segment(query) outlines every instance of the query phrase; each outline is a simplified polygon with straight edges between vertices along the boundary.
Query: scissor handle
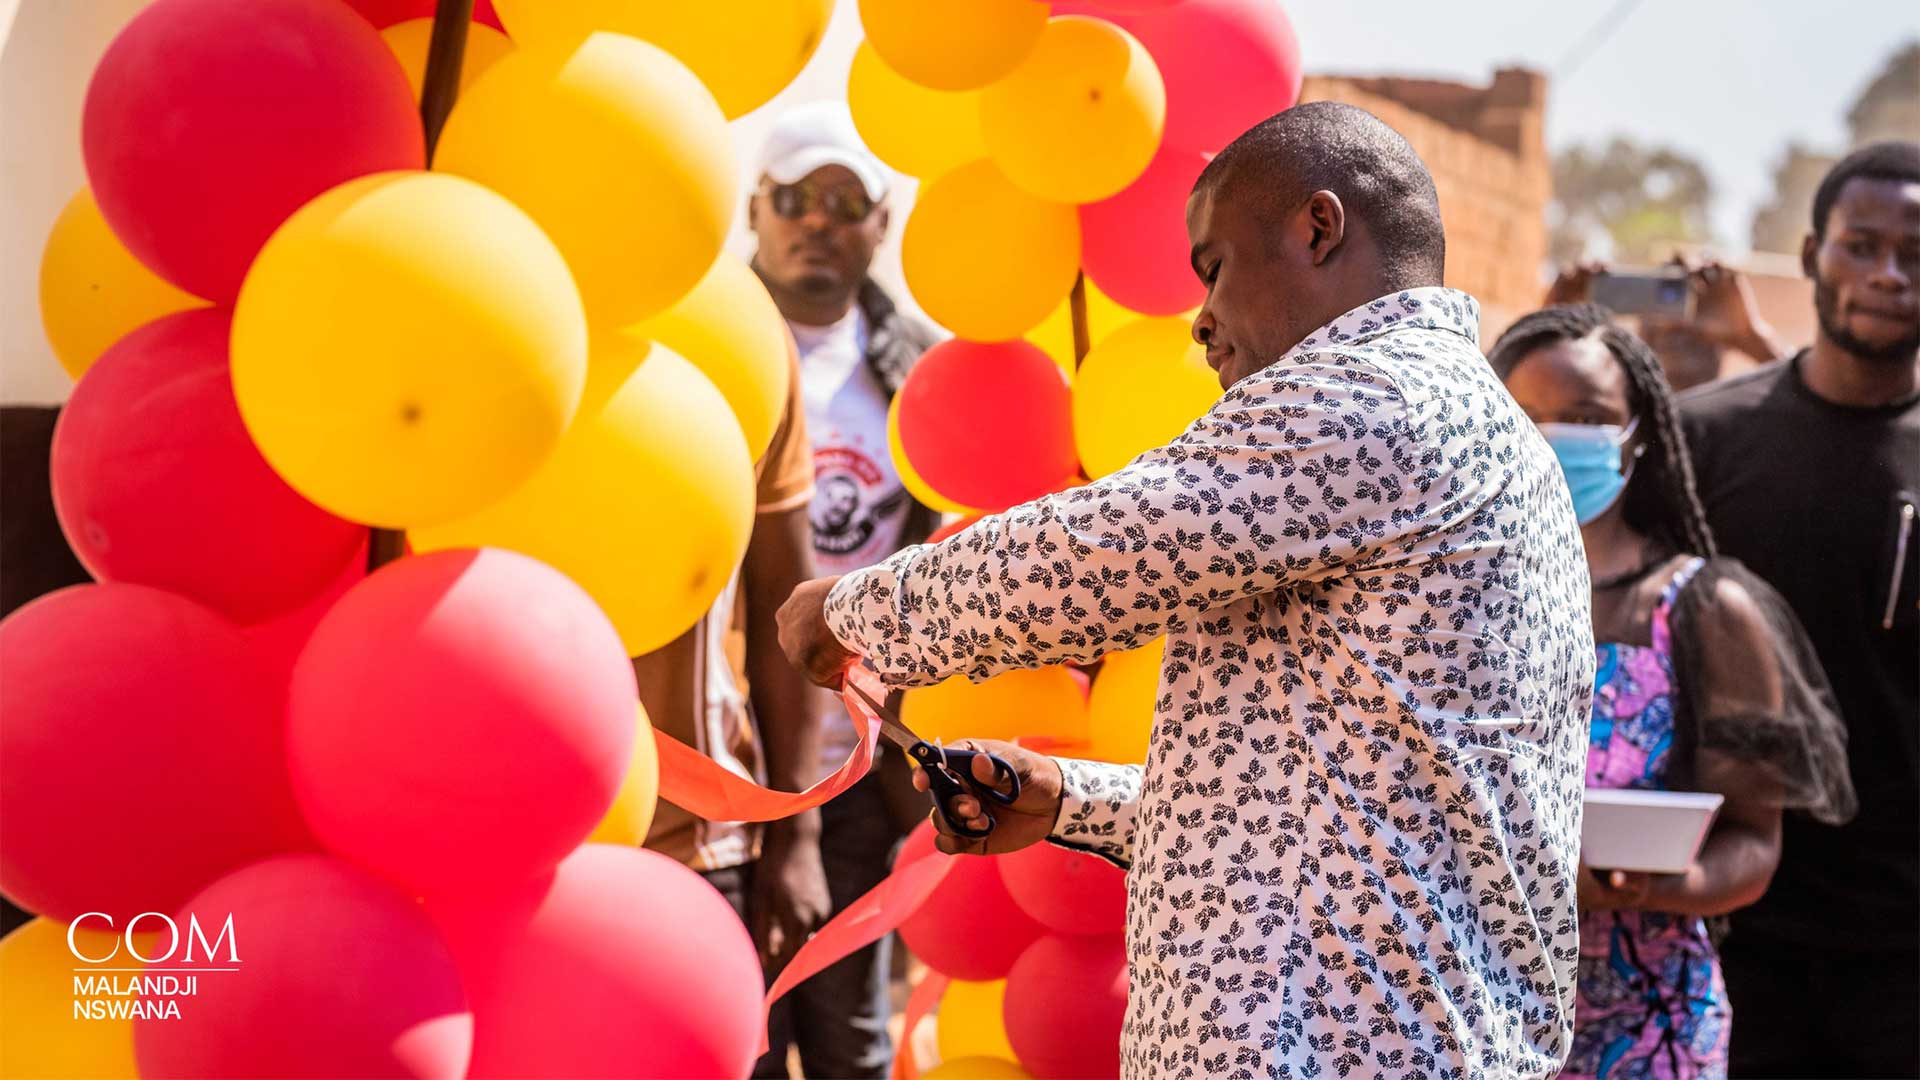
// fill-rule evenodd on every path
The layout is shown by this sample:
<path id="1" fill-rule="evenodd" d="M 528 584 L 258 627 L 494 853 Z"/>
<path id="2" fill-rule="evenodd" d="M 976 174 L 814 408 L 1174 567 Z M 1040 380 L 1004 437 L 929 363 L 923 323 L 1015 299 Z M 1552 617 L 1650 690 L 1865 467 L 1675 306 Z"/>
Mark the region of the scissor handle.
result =
<path id="1" fill-rule="evenodd" d="M 922 742 L 909 751 L 927 775 L 936 810 L 949 829 L 960 835 L 977 839 L 989 835 L 994 827 L 991 811 L 987 812 L 988 824 L 984 829 L 971 829 L 950 814 L 948 808 L 951 800 L 967 793 L 981 800 L 985 810 L 988 803 L 1010 807 L 1018 797 L 1021 787 L 1018 775 L 1005 760 L 984 751 L 943 748 Z M 973 759 L 977 757 L 986 757 L 992 765 L 994 780 L 991 785 L 978 781 L 973 774 Z M 1002 790 L 1000 784 L 1008 784 L 1008 790 Z"/>

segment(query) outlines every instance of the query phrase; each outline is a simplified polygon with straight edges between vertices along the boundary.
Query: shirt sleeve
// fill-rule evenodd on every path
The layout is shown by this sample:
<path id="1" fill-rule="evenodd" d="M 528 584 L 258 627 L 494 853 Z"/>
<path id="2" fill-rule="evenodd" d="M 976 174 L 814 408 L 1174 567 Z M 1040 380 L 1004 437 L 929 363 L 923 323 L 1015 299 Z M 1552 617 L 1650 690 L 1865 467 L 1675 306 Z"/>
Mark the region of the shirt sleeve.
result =
<path id="1" fill-rule="evenodd" d="M 756 513 L 768 513 L 792 509 L 807 504 L 814 492 L 814 473 L 811 447 L 806 426 L 802 383 L 796 355 L 789 351 L 788 392 L 781 420 L 765 452 L 756 464 Z"/>
<path id="2" fill-rule="evenodd" d="M 1474 510 L 1455 470 L 1431 449 L 1437 440 L 1409 429 L 1407 404 L 1386 375 L 1344 354 L 1336 362 L 1294 364 L 1241 383 L 1172 444 L 1148 452 L 1104 479 L 992 516 L 938 545 L 914 547 L 841 580 L 825 605 L 829 626 L 846 647 L 868 659 L 890 685 L 925 686 L 957 673 L 981 680 L 1011 669 L 1092 660 L 1111 651 L 1136 648 L 1221 606 L 1410 548 L 1421 537 Z"/>
<path id="3" fill-rule="evenodd" d="M 1062 773 L 1062 806 L 1048 841 L 1058 846 L 1088 852 L 1126 869 L 1131 864 L 1136 809 L 1140 798 L 1143 770 L 1141 766 L 1058 758 Z"/>

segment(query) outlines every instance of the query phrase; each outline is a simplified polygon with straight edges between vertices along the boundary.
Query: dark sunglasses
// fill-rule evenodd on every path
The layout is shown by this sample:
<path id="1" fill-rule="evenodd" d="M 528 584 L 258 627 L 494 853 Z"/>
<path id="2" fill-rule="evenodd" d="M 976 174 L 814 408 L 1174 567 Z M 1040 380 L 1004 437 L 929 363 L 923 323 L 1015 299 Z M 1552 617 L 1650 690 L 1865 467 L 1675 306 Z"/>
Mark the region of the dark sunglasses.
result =
<path id="1" fill-rule="evenodd" d="M 861 192 L 845 192 L 837 190 L 824 190 L 805 184 L 769 184 L 763 187 L 773 211 L 782 218 L 793 220 L 804 217 L 818 207 L 824 210 L 828 217 L 839 223 L 854 224 L 866 221 L 878 204 Z"/>

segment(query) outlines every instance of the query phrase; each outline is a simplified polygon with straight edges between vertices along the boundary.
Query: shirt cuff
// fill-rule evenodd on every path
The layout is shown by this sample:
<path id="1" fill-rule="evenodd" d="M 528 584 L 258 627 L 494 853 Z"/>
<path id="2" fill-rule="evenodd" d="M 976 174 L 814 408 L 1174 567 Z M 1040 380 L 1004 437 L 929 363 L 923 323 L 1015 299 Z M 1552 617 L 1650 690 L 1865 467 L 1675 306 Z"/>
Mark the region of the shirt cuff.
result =
<path id="1" fill-rule="evenodd" d="M 1060 810 L 1048 840 L 1058 846 L 1091 853 L 1125 869 L 1130 866 L 1134 818 L 1141 787 L 1142 767 L 1056 757 L 1062 776 L 1062 798 Z"/>

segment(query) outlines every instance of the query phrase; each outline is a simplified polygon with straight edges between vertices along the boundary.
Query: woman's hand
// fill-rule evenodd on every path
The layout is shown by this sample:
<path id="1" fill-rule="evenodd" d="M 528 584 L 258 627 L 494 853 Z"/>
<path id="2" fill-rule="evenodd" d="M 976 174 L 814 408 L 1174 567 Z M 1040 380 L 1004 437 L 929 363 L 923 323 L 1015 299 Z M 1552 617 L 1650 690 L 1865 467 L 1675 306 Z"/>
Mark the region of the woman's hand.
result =
<path id="1" fill-rule="evenodd" d="M 1580 912 L 1604 910 L 1637 910 L 1642 908 L 1653 889 L 1654 875 L 1643 872 L 1616 870 L 1602 870 L 1589 867 L 1583 861 L 1579 866 L 1577 880 L 1577 907 Z"/>

